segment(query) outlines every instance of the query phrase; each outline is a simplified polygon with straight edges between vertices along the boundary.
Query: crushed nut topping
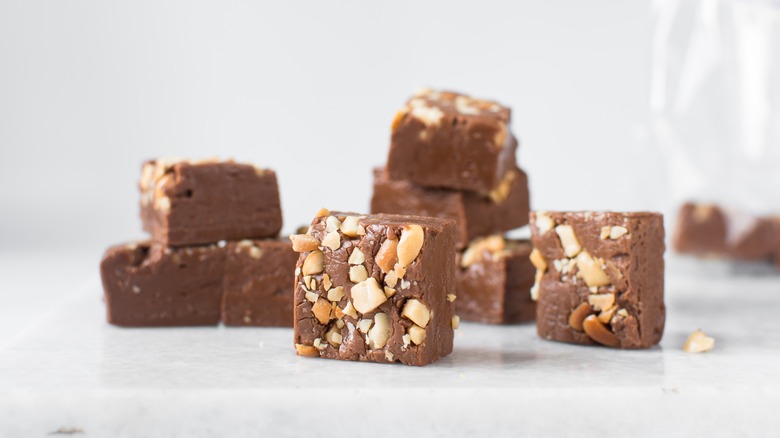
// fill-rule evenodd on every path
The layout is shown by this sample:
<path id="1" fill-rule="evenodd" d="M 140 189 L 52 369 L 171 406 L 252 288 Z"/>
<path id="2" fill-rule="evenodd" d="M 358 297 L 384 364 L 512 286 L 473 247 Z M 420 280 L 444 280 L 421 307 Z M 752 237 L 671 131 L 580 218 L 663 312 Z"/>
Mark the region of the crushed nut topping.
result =
<path id="1" fill-rule="evenodd" d="M 359 217 L 351 216 L 347 216 L 341 224 L 340 229 L 343 234 L 350 237 L 355 237 L 359 235 Z"/>
<path id="2" fill-rule="evenodd" d="M 583 332 L 583 322 L 585 318 L 593 313 L 592 307 L 587 303 L 582 302 L 578 305 L 570 314 L 568 321 L 569 325 L 575 330 L 579 332 Z"/>
<path id="3" fill-rule="evenodd" d="M 354 285 L 351 290 L 352 303 L 353 303 L 356 310 L 364 314 L 372 311 L 388 300 L 382 289 L 373 277 L 370 277 L 365 280 Z"/>
<path id="4" fill-rule="evenodd" d="M 395 265 L 398 259 L 397 254 L 398 240 L 392 239 L 388 239 L 383 242 L 374 258 L 376 264 L 379 266 L 383 273 L 387 273 L 391 271 Z"/>
<path id="5" fill-rule="evenodd" d="M 536 219 L 535 224 L 537 228 L 538 232 L 540 236 L 545 234 L 555 226 L 554 221 L 548 216 L 546 212 L 542 211 L 536 212 Z"/>
<path id="6" fill-rule="evenodd" d="M 310 357 L 319 357 L 320 355 L 319 350 L 312 346 L 301 344 L 296 343 L 295 346 L 297 354 L 301 356 Z"/>
<path id="7" fill-rule="evenodd" d="M 289 237 L 292 242 L 293 251 L 298 252 L 305 252 L 312 251 L 318 248 L 320 244 L 319 240 L 314 237 L 310 235 L 304 234 L 299 234 L 295 235 L 292 235 Z"/>
<path id="8" fill-rule="evenodd" d="M 372 349 L 382 349 L 386 344 L 390 334 L 390 324 L 388 315 L 384 313 L 377 313 L 374 317 L 374 324 L 368 332 L 369 346 Z"/>
<path id="9" fill-rule="evenodd" d="M 398 264 L 403 268 L 408 267 L 418 256 L 422 248 L 424 241 L 424 231 L 420 225 L 415 224 L 411 224 L 403 227 L 401 232 L 401 236 L 398 242 L 397 250 Z"/>
<path id="10" fill-rule="evenodd" d="M 332 314 L 332 308 L 329 302 L 325 300 L 320 298 L 316 302 L 312 307 L 312 312 L 318 321 L 322 324 L 326 324 L 330 321 Z"/>
<path id="11" fill-rule="evenodd" d="M 322 246 L 329 248 L 334 251 L 338 249 L 341 245 L 341 240 L 338 231 L 333 231 L 326 234 L 322 241 Z"/>
<path id="12" fill-rule="evenodd" d="M 359 265 L 365 262 L 366 259 L 364 254 L 359 248 L 355 248 L 350 255 L 348 262 L 351 265 Z"/>
<path id="13" fill-rule="evenodd" d="M 426 337 L 426 330 L 418 325 L 413 325 L 407 329 L 407 333 L 409 336 L 409 340 L 416 345 L 419 345 L 423 343 Z"/>
<path id="14" fill-rule="evenodd" d="M 462 268 L 466 268 L 474 264 L 482 261 L 486 253 L 488 253 L 494 261 L 495 260 L 502 256 L 504 251 L 506 248 L 506 243 L 504 239 L 501 235 L 494 235 L 486 237 L 474 239 L 464 252 L 461 258 L 460 264 Z"/>
<path id="15" fill-rule="evenodd" d="M 578 269 L 578 276 L 582 278 L 588 287 L 595 287 L 606 286 L 610 284 L 611 280 L 602 267 L 605 262 L 601 259 L 591 257 L 589 253 L 585 251 L 581 251 L 576 258 L 576 265 Z"/>
<path id="16" fill-rule="evenodd" d="M 351 282 L 355 283 L 359 283 L 364 281 L 368 278 L 368 274 L 366 268 L 362 265 L 358 265 L 354 266 L 351 266 L 349 270 L 349 278 Z"/>
<path id="17" fill-rule="evenodd" d="M 303 275 L 315 275 L 321 273 L 323 270 L 323 253 L 318 250 L 314 250 L 307 255 L 303 263 L 302 270 Z"/>
<path id="18" fill-rule="evenodd" d="M 327 297 L 329 301 L 336 302 L 340 301 L 345 295 L 346 294 L 344 288 L 345 287 L 339 286 L 329 290 L 327 293 Z"/>
<path id="19" fill-rule="evenodd" d="M 588 315 L 583 322 L 583 330 L 591 339 L 600 344 L 611 347 L 616 348 L 620 346 L 620 343 L 617 337 L 603 324 L 597 319 L 596 315 Z"/>
<path id="20" fill-rule="evenodd" d="M 409 319 L 422 328 L 426 327 L 430 319 L 430 311 L 426 305 L 416 299 L 410 299 L 405 302 L 401 315 Z"/>
<path id="21" fill-rule="evenodd" d="M 558 235 L 565 254 L 567 257 L 572 258 L 578 255 L 582 248 L 574 232 L 573 228 L 569 225 L 559 225 L 555 227 L 555 231 Z"/>

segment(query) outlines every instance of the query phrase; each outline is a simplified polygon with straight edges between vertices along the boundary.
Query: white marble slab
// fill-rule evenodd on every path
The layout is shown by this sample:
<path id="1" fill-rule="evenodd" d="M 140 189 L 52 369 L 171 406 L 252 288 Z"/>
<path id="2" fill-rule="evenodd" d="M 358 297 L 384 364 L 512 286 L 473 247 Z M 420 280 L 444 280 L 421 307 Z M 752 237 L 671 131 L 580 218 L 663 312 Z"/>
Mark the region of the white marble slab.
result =
<path id="1" fill-rule="evenodd" d="M 668 324 L 661 346 L 647 351 L 621 351 L 540 341 L 531 325 L 500 327 L 463 323 L 457 333 L 455 353 L 439 362 L 423 368 L 344 362 L 297 357 L 293 351 L 291 329 L 234 328 L 216 327 L 157 329 L 122 329 L 106 325 L 98 277 L 58 300 L 54 307 L 0 346 L 0 437 L 42 436 L 61 428 L 82 430 L 85 436 L 199 437 L 204 436 L 363 436 L 428 436 L 777 436 L 780 432 L 780 276 L 732 277 L 723 275 L 687 276 L 671 274 L 667 284 Z M 681 346 L 689 333 L 699 327 L 717 339 L 715 352 L 697 355 L 682 353 Z"/>

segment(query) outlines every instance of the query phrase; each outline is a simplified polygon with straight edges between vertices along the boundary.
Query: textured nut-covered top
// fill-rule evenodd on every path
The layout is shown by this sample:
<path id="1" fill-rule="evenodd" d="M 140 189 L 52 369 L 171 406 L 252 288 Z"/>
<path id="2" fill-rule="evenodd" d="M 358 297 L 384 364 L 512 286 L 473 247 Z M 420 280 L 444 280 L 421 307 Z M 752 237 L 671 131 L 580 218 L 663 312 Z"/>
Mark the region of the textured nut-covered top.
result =
<path id="1" fill-rule="evenodd" d="M 511 116 L 511 109 L 493 101 L 471 97 L 464 94 L 448 91 L 437 91 L 425 88 L 420 90 L 407 102 L 406 107 L 411 114 L 435 123 L 440 113 L 443 114 L 482 117 L 508 123 Z"/>
<path id="2" fill-rule="evenodd" d="M 231 159 L 220 159 L 215 157 L 199 159 L 176 157 L 162 157 L 145 161 L 142 166 L 141 176 L 138 183 L 142 196 L 142 205 L 153 205 L 158 208 L 162 205 L 167 205 L 169 208 L 169 203 L 166 199 L 165 188 L 173 183 L 173 174 L 177 166 L 187 165 L 192 166 L 199 166 L 218 163 L 236 163 Z M 245 165 L 252 166 L 258 174 L 263 174 L 266 170 L 250 164 Z"/>

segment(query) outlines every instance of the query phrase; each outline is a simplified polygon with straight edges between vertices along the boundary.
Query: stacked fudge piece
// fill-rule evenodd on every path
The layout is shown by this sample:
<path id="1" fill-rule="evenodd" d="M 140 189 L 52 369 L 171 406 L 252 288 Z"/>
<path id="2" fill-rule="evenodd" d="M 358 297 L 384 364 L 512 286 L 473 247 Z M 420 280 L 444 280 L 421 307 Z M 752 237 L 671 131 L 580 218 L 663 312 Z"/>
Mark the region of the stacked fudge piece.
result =
<path id="1" fill-rule="evenodd" d="M 780 217 L 762 217 L 745 212 L 712 204 L 687 202 L 678 210 L 677 223 L 673 239 L 673 246 L 676 252 L 698 256 L 750 261 L 760 261 L 774 258 L 776 265 L 780 269 Z"/>
<path id="2" fill-rule="evenodd" d="M 139 186 L 141 193 L 141 216 L 144 230 L 150 233 L 151 240 L 118 245 L 107 250 L 100 265 L 109 323 L 122 326 L 177 326 L 218 324 L 220 319 L 227 325 L 292 326 L 292 296 L 290 286 L 297 256 L 288 240 L 277 237 L 283 223 L 276 176 L 274 171 L 232 161 L 172 159 L 150 160 L 143 164 Z"/>
<path id="3" fill-rule="evenodd" d="M 323 208 L 316 215 L 306 233 L 292 236 L 293 249 L 300 253 L 295 273 L 294 312 L 294 340 L 297 353 L 304 356 L 389 363 L 399 362 L 410 365 L 426 365 L 450 353 L 453 347 L 454 330 L 458 325 L 458 318 L 454 315 L 455 221 L 426 217 L 378 214 L 365 215 L 329 211 Z"/>
<path id="4" fill-rule="evenodd" d="M 465 320 L 489 323 L 511 323 L 533 320 L 535 304 L 530 298 L 529 290 L 534 281 L 533 268 L 528 260 L 531 249 L 529 241 L 505 239 L 502 233 L 528 224 L 529 204 L 528 177 L 516 164 L 515 153 L 519 143 L 510 131 L 511 110 L 497 103 L 450 92 L 439 92 L 425 89 L 413 96 L 402 110 L 398 111 L 392 124 L 391 144 L 386 167 L 374 170 L 374 189 L 371 204 L 371 212 L 427 216 L 454 220 L 456 225 L 457 268 L 455 273 L 457 294 L 456 311 Z"/>

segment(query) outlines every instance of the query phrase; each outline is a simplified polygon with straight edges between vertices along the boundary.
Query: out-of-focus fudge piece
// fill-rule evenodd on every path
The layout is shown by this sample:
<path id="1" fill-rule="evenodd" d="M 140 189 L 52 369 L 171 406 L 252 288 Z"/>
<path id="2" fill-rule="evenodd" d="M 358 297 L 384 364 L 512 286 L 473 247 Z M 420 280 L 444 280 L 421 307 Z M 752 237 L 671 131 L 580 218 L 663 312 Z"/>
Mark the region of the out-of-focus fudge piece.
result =
<path id="1" fill-rule="evenodd" d="M 702 204 L 686 203 L 679 209 L 673 240 L 673 246 L 676 251 L 682 253 L 702 256 L 731 258 L 745 260 L 764 260 L 769 258 L 772 252 L 772 225 L 770 220 L 735 210 L 726 209 L 712 204 Z"/>
<path id="2" fill-rule="evenodd" d="M 423 187 L 404 180 L 391 180 L 384 169 L 378 168 L 374 170 L 374 185 L 371 206 L 372 213 L 403 214 L 453 219 L 457 222 L 457 248 L 464 248 L 473 238 L 507 231 L 528 224 L 529 202 L 528 177 L 523 171 L 515 167 L 506 173 L 503 180 L 493 191 L 483 194 L 473 192 Z"/>
<path id="3" fill-rule="evenodd" d="M 247 240 L 231 243 L 227 246 L 226 264 L 222 305 L 222 319 L 224 324 L 230 326 L 278 326 L 293 327 L 293 274 L 299 255 L 292 250 L 291 242 L 287 239 L 281 240 L 270 240 Z"/>
<path id="4" fill-rule="evenodd" d="M 392 125 L 391 145 L 387 163 L 387 169 L 392 179 L 407 180 L 419 185 L 482 192 L 490 192 L 500 184 L 506 172 L 516 167 L 515 160 L 516 141 L 510 131 L 510 109 L 490 101 L 477 99 L 451 92 L 439 92 L 426 89 L 415 95 L 396 115 Z"/>
<path id="5" fill-rule="evenodd" d="M 450 353 L 453 347 L 454 326 L 458 325 L 450 295 L 455 291 L 455 221 L 424 217 L 378 214 L 365 216 L 352 213 L 329 212 L 323 209 L 314 218 L 308 234 L 291 236 L 293 247 L 300 255 L 295 272 L 295 309 L 294 342 L 298 354 L 336 359 L 426 365 Z"/>
<path id="6" fill-rule="evenodd" d="M 143 164 L 139 186 L 141 193 L 141 216 L 144 230 L 148 231 L 155 242 L 168 246 L 214 243 L 223 240 L 233 240 L 275 237 L 283 224 L 276 176 L 273 170 L 227 161 L 166 158 L 148 161 Z"/>
<path id="7" fill-rule="evenodd" d="M 459 257 L 459 266 L 456 271 L 457 285 L 456 313 L 462 320 L 496 324 L 508 324 L 535 320 L 536 304 L 531 298 L 530 291 L 534 283 L 535 269 L 529 259 L 532 247 L 528 240 L 510 240 L 498 235 L 475 239 Z"/>
<path id="8" fill-rule="evenodd" d="M 179 248 L 172 248 L 146 242 L 138 242 L 111 247 L 106 251 L 101 262 L 101 275 L 104 289 L 108 323 L 121 326 L 185 326 L 218 324 L 220 317 L 220 305 L 223 288 L 223 278 L 225 267 L 225 249 L 214 245 Z"/>
<path id="9" fill-rule="evenodd" d="M 775 216 L 769 219 L 771 220 L 773 230 L 772 234 L 773 240 L 773 257 L 776 268 L 780 271 L 780 216 Z"/>
<path id="10" fill-rule="evenodd" d="M 662 337 L 665 320 L 664 289 L 664 232 L 662 215 L 648 212 L 626 213 L 602 212 L 532 212 L 531 217 L 532 242 L 535 248 L 530 257 L 537 269 L 536 282 L 531 294 L 537 298 L 537 331 L 540 336 L 547 339 L 578 344 L 598 344 L 618 348 L 648 348 L 658 343 Z"/>

